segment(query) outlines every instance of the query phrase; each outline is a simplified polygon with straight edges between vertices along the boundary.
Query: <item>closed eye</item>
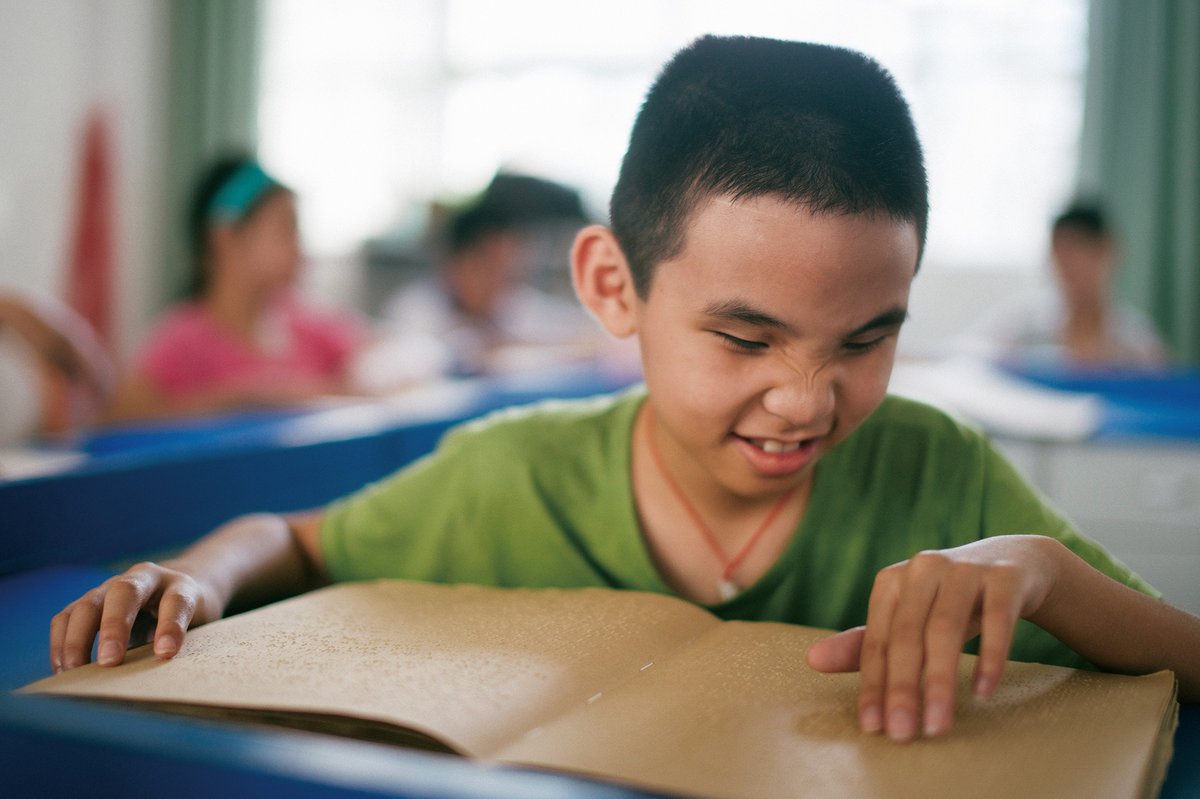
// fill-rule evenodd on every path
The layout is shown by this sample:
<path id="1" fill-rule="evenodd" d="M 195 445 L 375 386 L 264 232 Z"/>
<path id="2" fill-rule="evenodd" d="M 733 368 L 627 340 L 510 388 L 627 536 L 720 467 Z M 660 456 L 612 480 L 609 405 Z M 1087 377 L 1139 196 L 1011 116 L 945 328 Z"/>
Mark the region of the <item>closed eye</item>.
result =
<path id="1" fill-rule="evenodd" d="M 763 351 L 768 347 L 768 343 L 757 341 L 747 340 L 733 336 L 729 334 L 718 331 L 711 331 L 720 338 L 724 346 L 736 352 L 745 353 L 755 353 Z"/>
<path id="2" fill-rule="evenodd" d="M 892 335 L 891 334 L 864 341 L 848 341 L 843 344 L 844 349 L 849 353 L 855 355 L 864 354 L 870 352 L 883 344 Z"/>

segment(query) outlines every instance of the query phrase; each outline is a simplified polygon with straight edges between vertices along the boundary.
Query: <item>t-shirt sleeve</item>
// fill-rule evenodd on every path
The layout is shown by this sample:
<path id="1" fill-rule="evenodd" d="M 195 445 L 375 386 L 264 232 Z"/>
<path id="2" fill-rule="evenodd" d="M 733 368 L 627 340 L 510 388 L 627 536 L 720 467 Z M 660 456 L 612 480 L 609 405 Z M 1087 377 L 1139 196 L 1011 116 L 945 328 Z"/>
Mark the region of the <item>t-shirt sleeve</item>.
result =
<path id="1" fill-rule="evenodd" d="M 457 559 L 462 553 L 447 551 L 458 548 L 442 534 L 445 530 L 470 529 L 469 519 L 473 507 L 460 490 L 463 484 L 472 482 L 470 459 L 464 456 L 461 438 L 453 433 L 446 436 L 436 450 L 386 478 L 334 503 L 326 512 L 320 536 L 327 572 L 336 582 L 380 578 L 436 580 L 446 577 L 444 563 L 451 558 Z M 471 565 L 486 570 L 486 553 L 477 551 L 474 555 L 482 561 Z M 466 557 L 471 558 L 471 547 L 465 547 Z"/>
<path id="2" fill-rule="evenodd" d="M 525 588 L 608 586 L 620 584 L 636 567 L 605 563 L 627 538 L 617 537 L 629 509 L 604 498 L 611 480 L 626 485 L 607 452 L 610 413 L 541 407 L 502 410 L 449 431 L 433 453 L 328 508 L 319 537 L 329 576 L 338 581 L 384 578 Z M 610 407 L 606 400 L 603 407 L 634 408 L 630 403 Z"/>

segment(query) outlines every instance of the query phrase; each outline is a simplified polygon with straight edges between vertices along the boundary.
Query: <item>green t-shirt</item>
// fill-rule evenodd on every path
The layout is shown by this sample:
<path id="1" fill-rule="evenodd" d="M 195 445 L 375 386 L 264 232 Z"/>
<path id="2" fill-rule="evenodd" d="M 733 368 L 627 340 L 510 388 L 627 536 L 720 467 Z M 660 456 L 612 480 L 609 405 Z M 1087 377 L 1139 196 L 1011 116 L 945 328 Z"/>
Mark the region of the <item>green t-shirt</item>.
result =
<path id="1" fill-rule="evenodd" d="M 510 587 L 602 587 L 671 593 L 652 563 L 637 520 L 631 480 L 631 435 L 644 388 L 611 396 L 573 402 L 551 402 L 500 412 L 450 431 L 434 453 L 331 507 L 320 533 L 328 570 L 335 581 L 388 578 Z M 873 579 L 879 570 L 923 550 L 954 547 L 991 535 L 1035 533 L 1057 538 L 1103 573 L 1148 594 L 1153 590 L 1057 514 L 977 432 L 922 404 L 890 396 L 861 427 L 817 464 L 807 510 L 783 555 L 759 581 L 732 600 L 707 607 L 721 618 L 779 621 L 840 630 L 864 623 Z M 1069 665 L 1086 665 L 1074 652 L 1040 629 L 1023 621 L 1014 642 L 1012 658 Z"/>

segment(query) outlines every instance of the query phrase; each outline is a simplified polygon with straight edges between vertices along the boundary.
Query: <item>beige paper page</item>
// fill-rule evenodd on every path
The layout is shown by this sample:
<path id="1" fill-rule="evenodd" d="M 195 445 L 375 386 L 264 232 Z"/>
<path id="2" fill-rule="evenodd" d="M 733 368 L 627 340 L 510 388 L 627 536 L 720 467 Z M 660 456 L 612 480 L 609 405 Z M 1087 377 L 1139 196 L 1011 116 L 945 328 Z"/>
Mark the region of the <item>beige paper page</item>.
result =
<path id="1" fill-rule="evenodd" d="M 641 674 L 635 683 L 555 721 L 500 752 L 502 760 L 601 774 L 654 790 L 718 797 L 838 797 L 912 799 L 975 797 L 1080 797 L 1136 797 L 1155 794 L 1164 777 L 1155 752 L 1174 728 L 1174 677 L 1168 672 L 1137 678 L 1010 662 L 1002 686 L 989 702 L 965 699 L 950 737 L 901 745 L 858 732 L 855 717 L 858 675 L 821 675 L 803 663 L 807 646 L 827 633 L 789 625 L 728 622 Z M 966 657 L 959 692 L 965 694 L 974 658 Z"/>
<path id="2" fill-rule="evenodd" d="M 191 630 L 181 653 L 169 662 L 156 661 L 144 646 L 121 668 L 81 667 L 27 686 L 26 691 L 104 698 L 330 714 L 387 722 L 421 731 L 461 753 L 487 759 L 501 745 L 631 678 L 646 661 L 660 658 L 720 622 L 702 610 L 668 597 L 612 591 L 505 590 L 383 581 L 341 584 Z"/>

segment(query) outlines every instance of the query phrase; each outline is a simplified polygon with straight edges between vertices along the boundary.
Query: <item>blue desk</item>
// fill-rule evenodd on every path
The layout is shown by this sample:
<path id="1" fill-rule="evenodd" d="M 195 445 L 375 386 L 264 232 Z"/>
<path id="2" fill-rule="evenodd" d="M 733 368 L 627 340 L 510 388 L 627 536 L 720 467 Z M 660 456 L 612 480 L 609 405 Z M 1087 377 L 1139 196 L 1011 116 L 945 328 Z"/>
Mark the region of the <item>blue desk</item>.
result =
<path id="1" fill-rule="evenodd" d="M 46 697 L 0 695 L 0 791 L 7 797 L 126 795 L 142 792 L 175 797 L 365 797 L 388 796 L 459 798 L 470 797 L 505 797 L 571 799 L 633 799 L 646 795 L 609 785 L 553 774 L 487 766 L 459 759 L 310 734 L 211 723 Z M 7 691 L 48 674 L 47 626 L 54 612 L 111 574 L 104 569 L 58 566 L 0 579 L 0 637 L 7 655 L 0 663 L 0 689 Z M 1163 799 L 1182 799 L 1200 794 L 1200 706 L 1184 706 L 1175 740 L 1175 753 L 1162 794 Z"/>
<path id="2" fill-rule="evenodd" d="M 1035 384 L 1059 390 L 1099 395 L 1103 404 L 1101 426 L 1096 437 L 1103 440 L 1160 439 L 1200 441 L 1200 369 L 1177 369 L 1168 371 L 1122 372 L 1055 368 L 1025 365 L 1006 367 L 1010 373 Z"/>
<path id="3" fill-rule="evenodd" d="M 165 425 L 146 425 L 107 431 L 80 442 L 78 448 L 90 455 L 81 465 L 64 472 L 36 478 L 0 482 L 0 576 L 58 563 L 94 563 L 178 548 L 234 516 L 256 511 L 285 512 L 318 507 L 383 477 L 432 449 L 444 431 L 453 425 L 495 409 L 550 398 L 581 397 L 626 387 L 634 376 L 580 368 L 551 373 L 463 381 L 430 387 L 401 401 L 351 405 L 304 413 L 247 413 Z"/>

